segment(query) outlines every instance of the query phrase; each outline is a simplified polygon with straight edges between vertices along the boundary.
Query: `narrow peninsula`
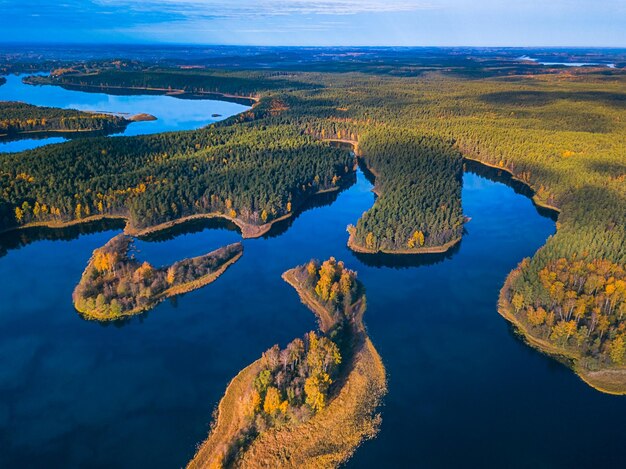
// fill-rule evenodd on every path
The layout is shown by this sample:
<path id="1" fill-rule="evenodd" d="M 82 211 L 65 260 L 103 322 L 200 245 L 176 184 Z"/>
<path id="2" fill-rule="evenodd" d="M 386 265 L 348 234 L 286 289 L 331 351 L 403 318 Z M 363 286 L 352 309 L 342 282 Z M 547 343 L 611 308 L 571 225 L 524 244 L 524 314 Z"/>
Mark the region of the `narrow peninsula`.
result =
<path id="1" fill-rule="evenodd" d="M 263 354 L 261 358 L 240 372 L 230 383 L 216 413 L 216 420 L 208 437 L 189 464 L 189 468 L 238 467 L 336 467 L 348 460 L 363 440 L 376 436 L 381 419 L 377 409 L 386 391 L 386 373 L 381 359 L 367 335 L 362 319 L 366 307 L 364 289 L 353 271 L 346 268 L 343 263 L 331 258 L 321 264 L 313 261 L 285 272 L 282 278 L 297 290 L 303 303 L 318 316 L 320 332 L 311 332 L 293 341 L 282 350 L 276 345 Z"/>
<path id="2" fill-rule="evenodd" d="M 74 307 L 86 318 L 102 321 L 114 320 L 144 312 L 154 307 L 162 300 L 197 289 L 214 281 L 243 255 L 243 246 L 240 242 L 223 247 L 205 255 L 177 262 L 167 267 L 155 268 L 147 262 L 140 263 L 131 253 L 132 237 L 120 233 L 101 248 L 95 250 L 73 294 Z"/>
<path id="3" fill-rule="evenodd" d="M 368 254 L 425 254 L 446 252 L 460 242 L 466 218 L 463 216 L 461 202 L 462 170 L 462 158 L 460 152 L 453 147 L 453 142 L 409 131 L 386 131 L 370 131 L 358 140 L 359 159 L 375 179 L 375 192 L 378 197 L 371 209 L 363 214 L 355 226 L 348 226 L 349 237 L 348 247 L 356 252 Z"/>

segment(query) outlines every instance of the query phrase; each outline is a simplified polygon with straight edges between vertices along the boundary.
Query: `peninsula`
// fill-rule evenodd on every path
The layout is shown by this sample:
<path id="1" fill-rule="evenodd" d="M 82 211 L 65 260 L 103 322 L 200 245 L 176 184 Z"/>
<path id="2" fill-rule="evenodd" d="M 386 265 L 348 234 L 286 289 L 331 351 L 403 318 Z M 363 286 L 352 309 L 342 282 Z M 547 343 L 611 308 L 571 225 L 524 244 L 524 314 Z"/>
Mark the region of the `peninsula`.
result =
<path id="1" fill-rule="evenodd" d="M 285 272 L 282 276 L 299 294 L 302 301 L 318 317 L 320 333 L 310 332 L 301 339 L 295 339 L 284 349 L 274 346 L 264 353 L 263 357 L 240 372 L 230 383 L 218 407 L 216 420 L 208 437 L 189 464 L 188 468 L 229 467 L 336 467 L 348 460 L 360 443 L 377 433 L 381 418 L 377 409 L 386 391 L 386 373 L 381 359 L 367 335 L 362 319 L 365 308 L 364 288 L 356 278 L 356 273 L 346 268 L 343 263 L 331 258 L 321 264 L 313 261 Z"/>
<path id="2" fill-rule="evenodd" d="M 61 135 L 69 138 L 81 135 L 105 135 L 122 132 L 130 122 L 156 119 L 148 114 L 140 114 L 127 118 L 119 115 L 106 113 L 80 111 L 72 109 L 63 109 L 37 106 L 13 101 L 0 101 L 0 140 L 16 140 L 26 138 L 42 137 L 52 135 Z"/>
<path id="3" fill-rule="evenodd" d="M 169 267 L 155 268 L 147 262 L 140 262 L 131 254 L 132 238 L 121 233 L 113 238 L 101 248 L 95 250 L 80 280 L 73 293 L 74 306 L 85 318 L 103 321 L 114 320 L 144 312 L 154 307 L 162 300 L 197 289 L 214 281 L 243 255 L 243 245 L 239 243 L 228 245 L 205 255 L 176 262 Z"/>

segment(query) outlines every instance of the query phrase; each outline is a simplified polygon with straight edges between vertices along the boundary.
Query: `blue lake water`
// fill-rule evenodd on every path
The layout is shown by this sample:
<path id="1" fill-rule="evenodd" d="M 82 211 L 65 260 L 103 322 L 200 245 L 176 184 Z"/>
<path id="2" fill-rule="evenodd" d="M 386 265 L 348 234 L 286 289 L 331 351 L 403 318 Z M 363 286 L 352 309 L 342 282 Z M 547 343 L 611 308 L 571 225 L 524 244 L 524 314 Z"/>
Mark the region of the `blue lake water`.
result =
<path id="1" fill-rule="evenodd" d="M 564 62 L 544 61 L 524 55 L 517 60 L 537 62 L 541 65 L 548 66 L 555 66 L 576 67 L 599 66 L 611 68 L 616 68 L 616 64 L 612 63 L 604 62 Z"/>
<path id="2" fill-rule="evenodd" d="M 68 108 L 86 111 L 97 111 L 119 113 L 129 116 L 141 113 L 150 114 L 157 117 L 156 121 L 135 122 L 128 125 L 124 132 L 115 135 L 134 136 L 169 131 L 189 130 L 198 128 L 239 113 L 249 108 L 249 106 L 230 102 L 205 99 L 182 99 L 171 96 L 159 95 L 110 95 L 102 93 L 91 93 L 67 89 L 50 85 L 36 86 L 24 84 L 21 79 L 28 75 L 8 75 L 6 84 L 0 86 L 0 101 L 19 101 L 41 106 Z M 26 139 L 8 142 L 0 142 L 0 152 L 10 152 L 27 150 L 47 144 L 63 142 L 66 138 L 58 137 L 49 137 L 41 139 Z M 215 113 L 220 116 L 212 117 Z"/>
<path id="3" fill-rule="evenodd" d="M 533 254 L 555 230 L 553 219 L 540 215 L 529 199 L 498 180 L 495 170 L 464 174 L 463 205 L 465 214 L 472 218 L 460 247 L 448 255 L 414 259 L 358 256 L 346 249 L 347 227 L 375 202 L 370 183 L 359 170 L 355 184 L 337 195 L 329 195 L 263 239 L 244 240 L 244 256 L 213 284 L 159 305 L 147 314 L 120 323 L 102 324 L 83 320 L 72 307 L 71 294 L 93 250 L 120 232 L 120 228 L 101 231 L 85 228 L 23 232 L 0 238 L 0 265 L 0 467 L 134 467 L 171 468 L 184 466 L 208 431 L 212 413 L 231 378 L 273 344 L 284 345 L 315 327 L 314 315 L 300 303 L 297 294 L 280 278 L 282 272 L 311 258 L 337 257 L 356 270 L 366 287 L 368 308 L 364 318 L 368 331 L 387 368 L 390 390 L 383 403 L 381 434 L 358 449 L 348 467 L 626 467 L 622 429 L 626 416 L 626 399 L 598 393 L 579 380 L 570 370 L 526 346 L 496 312 L 497 295 L 508 272 L 524 257 Z M 157 239 L 136 241 L 139 256 L 157 265 L 195 256 L 240 239 L 239 233 L 222 226 L 196 224 Z"/>

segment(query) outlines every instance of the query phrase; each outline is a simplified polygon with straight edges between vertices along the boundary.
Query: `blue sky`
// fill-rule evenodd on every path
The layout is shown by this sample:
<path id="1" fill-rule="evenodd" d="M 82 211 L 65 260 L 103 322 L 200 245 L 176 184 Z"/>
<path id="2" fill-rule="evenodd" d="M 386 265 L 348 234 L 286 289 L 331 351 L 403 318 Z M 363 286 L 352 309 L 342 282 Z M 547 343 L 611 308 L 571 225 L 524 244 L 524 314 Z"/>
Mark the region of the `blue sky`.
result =
<path id="1" fill-rule="evenodd" d="M 389 45 L 412 46 L 593 46 L 626 47 L 626 0 L 334 0 L 74 0 L 0 0 L 0 41 L 57 42 L 156 42 L 257 45 Z"/>

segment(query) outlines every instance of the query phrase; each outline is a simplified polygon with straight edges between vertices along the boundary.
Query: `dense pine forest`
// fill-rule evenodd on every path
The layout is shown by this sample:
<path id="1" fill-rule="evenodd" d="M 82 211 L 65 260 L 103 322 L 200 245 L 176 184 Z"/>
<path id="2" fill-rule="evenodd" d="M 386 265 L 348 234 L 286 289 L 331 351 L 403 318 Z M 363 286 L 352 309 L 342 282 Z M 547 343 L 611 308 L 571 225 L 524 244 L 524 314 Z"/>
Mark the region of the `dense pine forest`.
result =
<path id="1" fill-rule="evenodd" d="M 65 86 L 145 86 L 200 91 L 215 91 L 261 97 L 261 103 L 249 112 L 200 131 L 129 139 L 95 140 L 0 157 L 3 227 L 43 220 L 69 220 L 96 213 L 122 213 L 141 227 L 201 211 L 231 212 L 253 222 L 272 219 L 292 210 L 308 193 L 333 186 L 352 165 L 350 155 L 319 142 L 334 138 L 356 142 L 363 161 L 378 175 L 376 183 L 380 196 L 373 208 L 354 224 L 357 243 L 377 249 L 402 251 L 448 243 L 462 232 L 459 154 L 507 170 L 534 190 L 536 203 L 559 209 L 558 231 L 535 256 L 521 264 L 519 275 L 507 285 L 506 298 L 517 298 L 520 313 L 542 309 L 559 319 L 574 295 L 549 296 L 555 284 L 541 281 L 546 268 L 560 277 L 581 275 L 584 281 L 603 276 L 604 286 L 582 291 L 559 279 L 567 294 L 585 295 L 585 316 L 562 337 L 560 322 L 544 323 L 528 332 L 550 338 L 555 346 L 579 351 L 592 366 L 615 367 L 621 364 L 612 345 L 626 325 L 618 310 L 601 304 L 622 301 L 605 299 L 619 291 L 620 273 L 626 263 L 626 95 L 624 88 L 626 77 L 622 70 L 526 68 L 523 77 L 512 68 L 491 72 L 475 68 L 471 74 L 447 73 L 438 66 L 423 68 L 387 63 L 360 73 L 339 63 L 318 72 L 271 70 L 233 72 L 204 70 L 152 70 L 146 75 L 108 70 L 100 74 L 60 74 L 57 81 Z M 609 325 L 600 337 L 590 329 L 595 307 L 595 318 L 606 316 Z M 610 266 L 611 275 L 597 274 L 598 266 Z"/>
<path id="2" fill-rule="evenodd" d="M 353 243 L 372 251 L 397 252 L 416 252 L 429 248 L 442 246 L 461 238 L 464 220 L 461 204 L 462 162 L 460 152 L 453 147 L 451 142 L 405 130 L 401 131 L 380 130 L 366 133 L 357 146 L 366 165 L 375 175 L 376 190 L 380 195 L 371 209 L 361 217 L 355 227 L 350 228 Z"/>
<path id="3" fill-rule="evenodd" d="M 135 258 L 133 251 L 132 238 L 121 233 L 102 247 L 95 250 L 83 275 L 73 294 L 75 308 L 89 318 L 100 320 L 111 320 L 148 310 L 164 298 L 200 287 L 213 280 L 216 275 L 242 254 L 243 246 L 239 243 L 229 245 L 203 256 L 183 260 L 166 267 L 155 268 L 148 262 L 141 262 Z"/>
<path id="4" fill-rule="evenodd" d="M 40 76 L 32 76 L 27 79 L 27 83 L 38 84 L 55 84 L 68 87 L 76 86 L 86 90 L 90 87 L 112 91 L 116 88 L 133 88 L 153 90 L 165 90 L 169 92 L 182 91 L 191 95 L 216 93 L 221 94 L 225 93 L 245 97 L 254 97 L 267 90 L 284 90 L 291 87 L 304 88 L 313 86 L 302 83 L 291 83 L 287 80 L 283 80 L 278 76 L 266 77 L 264 72 L 256 74 L 248 72 L 240 74 L 207 72 L 191 70 L 183 74 L 176 70 L 165 69 L 120 71 L 116 70 L 106 70 L 96 74 L 88 73 L 76 73 L 70 69 L 57 72 L 50 77 Z"/>
<path id="5" fill-rule="evenodd" d="M 19 102 L 0 102 L 0 138 L 13 138 L 21 133 L 30 133 L 60 132 L 70 134 L 78 132 L 94 132 L 109 133 L 122 131 L 131 121 L 123 117 L 109 114 L 84 112 L 70 109 L 63 109 L 35 106 Z"/>
<path id="6" fill-rule="evenodd" d="M 219 213 L 257 226 L 290 213 L 311 195 L 319 191 L 338 187 L 342 177 L 353 169 L 350 154 L 302 134 L 296 127 L 258 125 L 253 123 L 239 126 L 218 127 L 194 131 L 137 137 L 99 138 L 46 147 L 19 154 L 0 155 L 0 174 L 3 189 L 0 219 L 4 227 L 27 224 L 33 222 L 61 222 L 84 219 L 96 215 L 119 215 L 128 217 L 132 225 L 141 228 L 199 213 Z"/>

